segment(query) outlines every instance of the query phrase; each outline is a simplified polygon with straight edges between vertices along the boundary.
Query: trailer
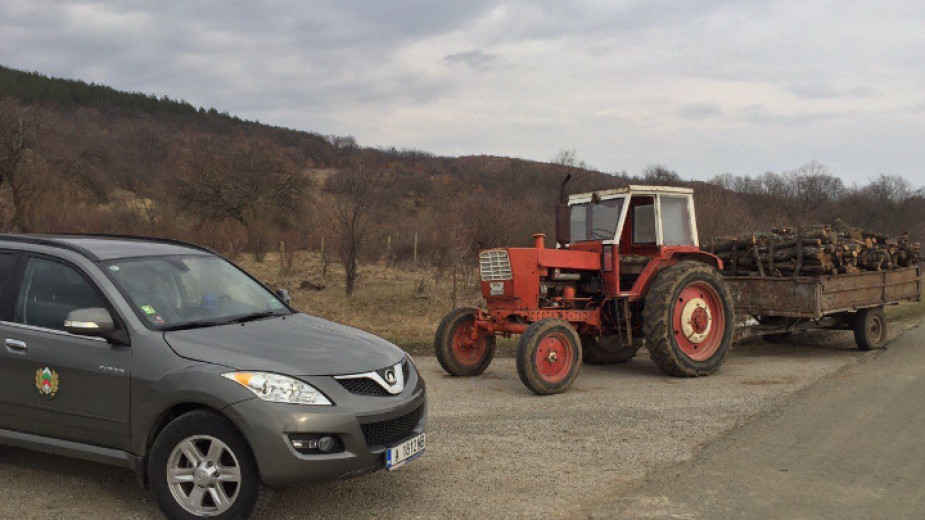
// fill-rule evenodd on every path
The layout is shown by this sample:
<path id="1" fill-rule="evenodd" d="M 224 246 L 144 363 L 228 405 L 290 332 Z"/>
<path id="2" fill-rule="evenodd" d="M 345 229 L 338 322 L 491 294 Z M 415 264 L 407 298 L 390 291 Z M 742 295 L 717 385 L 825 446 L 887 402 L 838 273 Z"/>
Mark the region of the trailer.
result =
<path id="1" fill-rule="evenodd" d="M 740 324 L 733 337 L 737 340 L 752 336 L 761 336 L 769 342 L 785 341 L 791 333 L 815 329 L 853 330 L 858 349 L 867 350 L 881 347 L 887 340 L 887 323 L 883 310 L 884 306 L 921 300 L 923 283 L 919 265 L 900 269 L 820 276 L 773 277 L 769 276 L 726 276 L 725 281 L 729 288 Z"/>

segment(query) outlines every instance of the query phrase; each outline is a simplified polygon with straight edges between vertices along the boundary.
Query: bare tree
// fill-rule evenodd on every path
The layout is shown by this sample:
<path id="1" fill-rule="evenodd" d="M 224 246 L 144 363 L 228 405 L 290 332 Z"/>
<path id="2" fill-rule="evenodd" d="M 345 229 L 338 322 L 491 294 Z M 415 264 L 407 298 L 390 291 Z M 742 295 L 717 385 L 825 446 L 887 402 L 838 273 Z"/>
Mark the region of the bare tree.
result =
<path id="1" fill-rule="evenodd" d="M 643 180 L 646 184 L 655 185 L 676 185 L 683 184 L 681 177 L 673 170 L 668 169 L 666 166 L 659 164 L 654 164 L 646 167 L 643 172 Z"/>
<path id="2" fill-rule="evenodd" d="M 292 213 L 298 212 L 310 180 L 295 170 L 276 147 L 268 143 L 256 142 L 233 144 L 216 143 L 209 140 L 200 140 L 195 142 L 176 180 L 176 195 L 182 207 L 195 214 L 218 221 L 229 220 L 239 223 L 247 229 L 249 246 L 260 261 L 269 244 L 267 233 L 271 223 L 282 225 Z"/>
<path id="3" fill-rule="evenodd" d="M 38 185 L 35 181 L 36 170 L 42 168 L 44 162 L 37 152 L 38 142 L 50 132 L 47 118 L 32 107 L 21 105 L 10 99 L 0 99 L 0 186 L 6 185 L 10 191 L 13 208 L 11 223 L 12 228 L 20 232 L 29 230 L 29 210 L 34 200 Z"/>
<path id="4" fill-rule="evenodd" d="M 377 218 L 382 200 L 382 179 L 375 170 L 366 163 L 358 159 L 348 166 L 327 179 L 327 189 L 336 195 L 329 210 L 333 230 L 338 243 L 338 251 L 345 270 L 345 292 L 348 297 L 353 294 L 356 282 L 359 257 L 377 223 Z"/>

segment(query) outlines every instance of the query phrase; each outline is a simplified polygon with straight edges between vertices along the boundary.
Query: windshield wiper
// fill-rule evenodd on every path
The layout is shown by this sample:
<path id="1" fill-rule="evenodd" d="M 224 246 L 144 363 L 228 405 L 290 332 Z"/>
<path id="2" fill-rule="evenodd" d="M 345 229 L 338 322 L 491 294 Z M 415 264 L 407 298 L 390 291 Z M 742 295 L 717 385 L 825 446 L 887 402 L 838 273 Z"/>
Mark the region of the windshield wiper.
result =
<path id="1" fill-rule="evenodd" d="M 275 316 L 280 316 L 287 315 L 287 313 L 281 313 L 277 311 L 264 311 L 250 314 L 229 320 L 229 322 L 238 323 L 242 323 Z"/>
<path id="2" fill-rule="evenodd" d="M 193 321 L 165 327 L 161 328 L 162 331 L 173 331 L 208 327 L 228 324 L 231 321 L 225 320 L 196 320 L 198 321 Z"/>

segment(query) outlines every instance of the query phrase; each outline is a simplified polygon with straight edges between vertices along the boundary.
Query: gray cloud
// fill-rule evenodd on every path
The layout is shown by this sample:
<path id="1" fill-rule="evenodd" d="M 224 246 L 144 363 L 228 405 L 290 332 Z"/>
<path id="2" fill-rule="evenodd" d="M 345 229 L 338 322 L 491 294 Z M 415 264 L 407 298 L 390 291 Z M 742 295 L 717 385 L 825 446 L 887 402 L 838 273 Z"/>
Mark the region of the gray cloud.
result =
<path id="1" fill-rule="evenodd" d="M 451 63 L 467 65 L 476 69 L 487 69 L 496 63 L 499 56 L 487 53 L 481 49 L 475 49 L 473 50 L 451 54 L 444 57 L 444 60 Z"/>
<path id="2" fill-rule="evenodd" d="M 723 111 L 716 103 L 708 102 L 681 105 L 678 110 L 678 113 L 682 118 L 692 120 L 700 120 L 723 115 Z"/>
<path id="3" fill-rule="evenodd" d="M 444 154 L 493 153 L 546 160 L 558 149 L 577 148 L 581 158 L 606 170 L 639 171 L 646 163 L 663 162 L 685 175 L 708 177 L 723 171 L 750 173 L 797 167 L 813 156 L 850 180 L 862 180 L 882 172 L 907 174 L 925 184 L 925 174 L 912 172 L 910 165 L 925 164 L 925 151 L 915 138 L 925 132 L 925 118 L 907 108 L 925 106 L 925 72 L 917 66 L 925 52 L 925 6 L 913 0 L 896 0 L 887 6 L 849 0 L 832 9 L 815 3 L 796 10 L 789 1 L 731 2 L 724 0 L 589 2 L 582 0 L 464 0 L 437 2 L 431 0 L 199 1 L 90 0 L 78 2 L 0 0 L 0 64 L 109 84 L 117 88 L 167 95 L 265 122 L 326 133 L 353 134 L 362 144 L 418 148 Z M 697 132 L 685 131 L 696 121 Z"/>

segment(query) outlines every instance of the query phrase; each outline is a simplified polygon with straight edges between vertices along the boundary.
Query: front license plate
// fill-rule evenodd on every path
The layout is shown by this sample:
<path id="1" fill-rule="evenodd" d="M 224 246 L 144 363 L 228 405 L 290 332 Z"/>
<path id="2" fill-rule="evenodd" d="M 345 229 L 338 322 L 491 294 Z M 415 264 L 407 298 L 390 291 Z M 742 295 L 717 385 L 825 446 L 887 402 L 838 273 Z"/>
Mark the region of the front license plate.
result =
<path id="1" fill-rule="evenodd" d="M 400 467 L 423 452 L 425 448 L 425 433 L 422 433 L 417 436 L 407 440 L 398 445 L 387 450 L 386 455 L 386 469 L 391 471 Z"/>
<path id="2" fill-rule="evenodd" d="M 504 282 L 491 282 L 490 285 L 490 295 L 495 296 L 504 295 Z"/>

